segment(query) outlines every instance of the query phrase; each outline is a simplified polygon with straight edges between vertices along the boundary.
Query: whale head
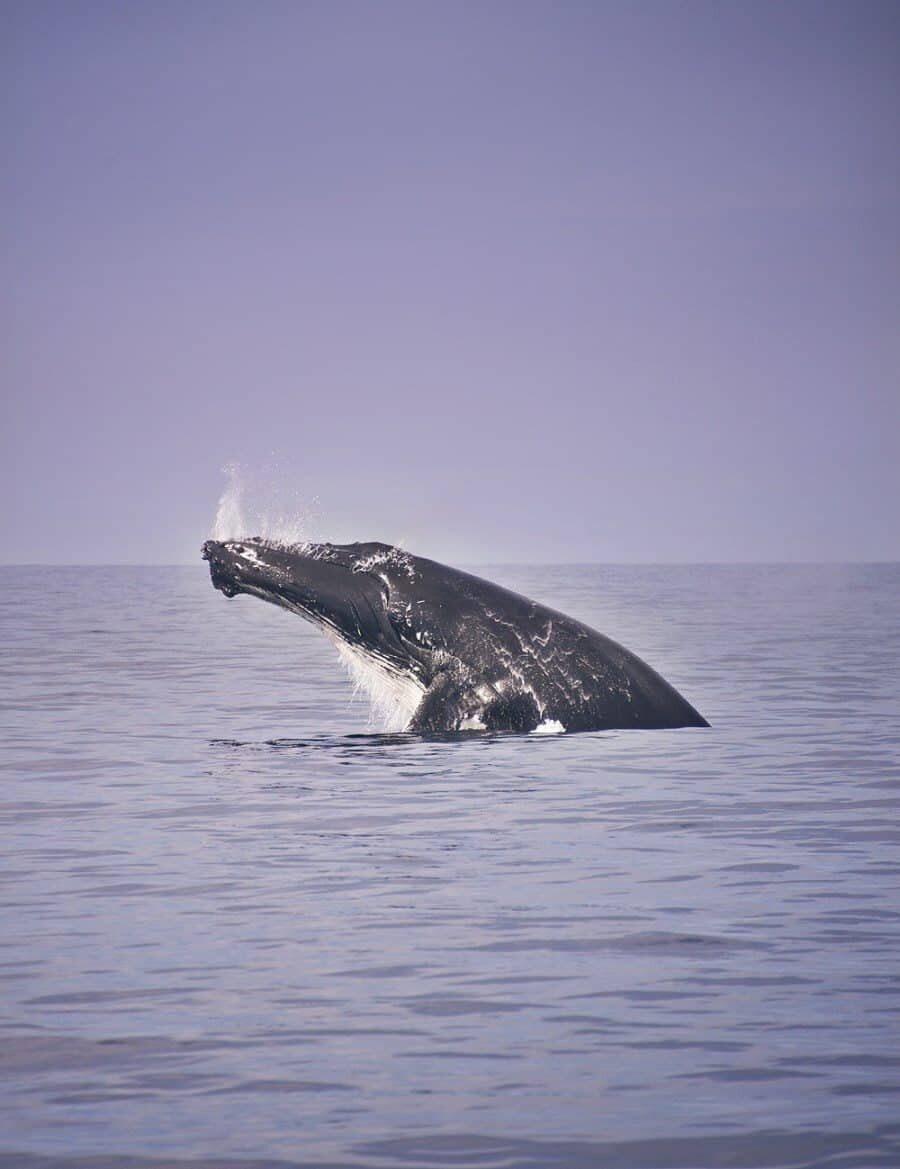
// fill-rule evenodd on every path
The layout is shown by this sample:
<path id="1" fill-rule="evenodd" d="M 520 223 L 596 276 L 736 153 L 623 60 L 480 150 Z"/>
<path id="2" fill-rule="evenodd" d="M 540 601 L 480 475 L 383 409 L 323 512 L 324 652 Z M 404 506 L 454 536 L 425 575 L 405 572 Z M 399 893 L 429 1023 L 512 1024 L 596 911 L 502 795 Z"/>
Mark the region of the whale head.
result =
<path id="1" fill-rule="evenodd" d="M 394 688 L 390 695 L 384 694 L 385 705 L 392 703 L 408 716 L 448 657 L 444 638 L 435 633 L 443 627 L 435 603 L 430 577 L 437 565 L 395 547 L 376 542 L 346 544 L 314 543 L 286 545 L 256 537 L 222 542 L 210 540 L 203 545 L 202 556 L 209 564 L 212 584 L 229 598 L 247 593 L 288 609 L 313 622 L 333 640 L 358 684 L 367 690 L 376 703 L 387 682 Z M 406 692 L 398 697 L 397 684 Z"/>

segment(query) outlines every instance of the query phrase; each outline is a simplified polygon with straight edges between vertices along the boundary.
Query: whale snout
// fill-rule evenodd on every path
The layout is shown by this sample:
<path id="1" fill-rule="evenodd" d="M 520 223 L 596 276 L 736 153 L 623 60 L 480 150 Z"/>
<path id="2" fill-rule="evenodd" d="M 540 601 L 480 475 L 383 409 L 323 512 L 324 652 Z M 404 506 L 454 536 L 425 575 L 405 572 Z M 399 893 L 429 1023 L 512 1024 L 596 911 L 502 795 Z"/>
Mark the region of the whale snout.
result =
<path id="1" fill-rule="evenodd" d="M 239 590 L 236 586 L 234 558 L 228 555 L 228 550 L 224 544 L 213 540 L 209 540 L 203 543 L 201 550 L 202 559 L 209 563 L 211 580 L 214 587 L 229 597 L 235 596 Z"/>

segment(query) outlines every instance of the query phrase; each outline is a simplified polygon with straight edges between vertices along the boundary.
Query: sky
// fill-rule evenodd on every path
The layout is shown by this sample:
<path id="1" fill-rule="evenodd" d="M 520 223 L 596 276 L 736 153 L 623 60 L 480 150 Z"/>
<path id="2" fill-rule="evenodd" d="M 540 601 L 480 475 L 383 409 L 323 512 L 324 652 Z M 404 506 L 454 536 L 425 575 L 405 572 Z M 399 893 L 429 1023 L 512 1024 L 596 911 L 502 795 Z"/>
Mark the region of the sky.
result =
<path id="1" fill-rule="evenodd" d="M 0 558 L 7 563 L 192 563 L 211 531 L 228 464 L 241 465 L 251 513 L 293 498 L 319 538 L 403 541 L 412 551 L 453 562 L 900 560 L 900 4 L 779 2 L 371 2 L 6 0 L 0 11 L 2 174 L 2 369 Z"/>

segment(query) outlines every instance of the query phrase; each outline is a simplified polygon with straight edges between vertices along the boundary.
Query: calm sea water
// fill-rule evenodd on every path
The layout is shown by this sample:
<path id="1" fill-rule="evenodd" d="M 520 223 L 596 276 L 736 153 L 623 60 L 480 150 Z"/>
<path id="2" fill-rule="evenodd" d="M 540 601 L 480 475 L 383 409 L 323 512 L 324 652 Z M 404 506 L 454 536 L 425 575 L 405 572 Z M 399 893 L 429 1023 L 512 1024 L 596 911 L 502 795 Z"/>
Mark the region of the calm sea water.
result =
<path id="1" fill-rule="evenodd" d="M 712 729 L 553 736 L 471 736 L 429 741 L 367 733 L 367 705 L 350 694 L 332 648 L 301 620 L 246 597 L 227 602 L 197 568 L 36 568 L 0 570 L 3 824 L 0 989 L 0 1165 L 28 1169 L 287 1164 L 379 1167 L 835 1167 L 900 1165 L 900 566 L 498 568 L 485 574 L 588 621 L 645 657 L 712 721 Z"/>

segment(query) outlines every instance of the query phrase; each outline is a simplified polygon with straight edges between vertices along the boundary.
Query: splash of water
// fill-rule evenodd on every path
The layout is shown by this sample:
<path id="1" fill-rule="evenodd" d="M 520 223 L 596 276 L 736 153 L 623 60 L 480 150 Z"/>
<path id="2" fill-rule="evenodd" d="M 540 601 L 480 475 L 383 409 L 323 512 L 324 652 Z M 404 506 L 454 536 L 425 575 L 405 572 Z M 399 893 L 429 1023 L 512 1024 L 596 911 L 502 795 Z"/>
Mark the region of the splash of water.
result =
<path id="1" fill-rule="evenodd" d="M 219 500 L 211 535 L 214 540 L 223 541 L 259 536 L 277 543 L 300 544 L 312 538 L 311 529 L 317 510 L 317 500 L 309 504 L 301 503 L 299 492 L 285 487 L 279 478 L 277 468 L 266 468 L 262 472 L 252 473 L 236 461 L 223 468 L 227 481 Z"/>
<path id="2" fill-rule="evenodd" d="M 353 696 L 362 695 L 369 701 L 369 727 L 387 732 L 400 732 L 406 729 L 425 692 L 423 686 L 412 677 L 391 671 L 382 666 L 372 657 L 362 653 L 335 635 L 331 639 L 350 678 L 353 688 Z"/>
<path id="3" fill-rule="evenodd" d="M 242 506 L 243 489 L 239 464 L 229 464 L 223 469 L 227 479 L 226 485 L 219 499 L 212 534 L 214 540 L 221 542 L 240 538 L 247 535 Z"/>

